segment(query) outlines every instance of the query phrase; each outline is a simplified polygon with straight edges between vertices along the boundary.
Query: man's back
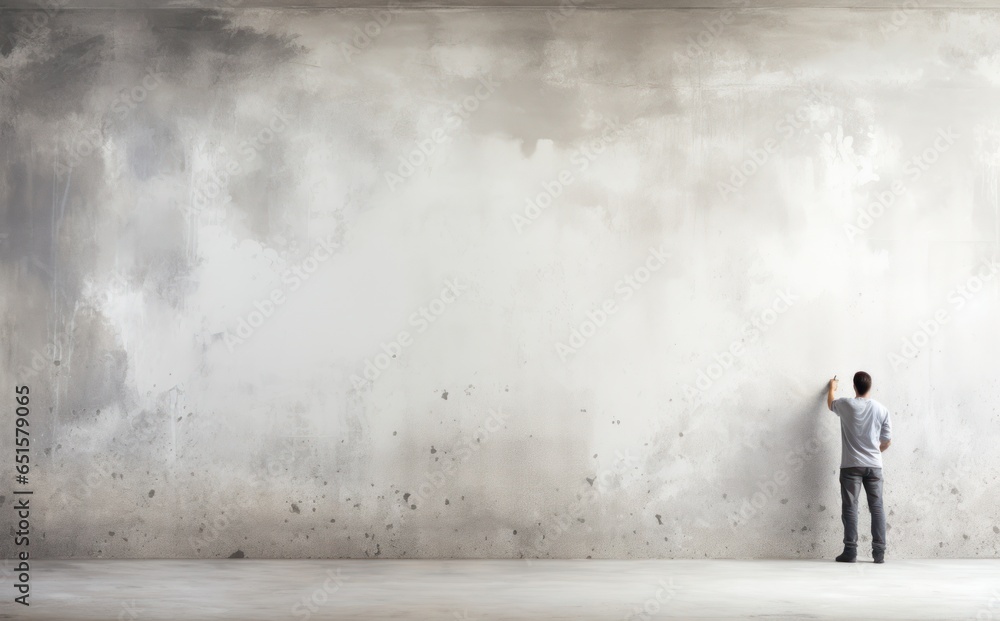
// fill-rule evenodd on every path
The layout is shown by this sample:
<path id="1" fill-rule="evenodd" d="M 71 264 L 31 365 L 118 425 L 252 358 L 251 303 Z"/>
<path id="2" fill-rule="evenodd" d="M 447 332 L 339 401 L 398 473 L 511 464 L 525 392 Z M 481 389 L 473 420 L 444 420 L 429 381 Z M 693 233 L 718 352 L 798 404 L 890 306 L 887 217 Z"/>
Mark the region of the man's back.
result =
<path id="1" fill-rule="evenodd" d="M 834 399 L 831 409 L 841 418 L 842 448 L 841 468 L 856 467 L 865 467 L 882 468 L 880 442 L 885 442 L 891 439 L 891 426 L 889 412 L 883 405 L 872 399 L 860 397 Z"/>

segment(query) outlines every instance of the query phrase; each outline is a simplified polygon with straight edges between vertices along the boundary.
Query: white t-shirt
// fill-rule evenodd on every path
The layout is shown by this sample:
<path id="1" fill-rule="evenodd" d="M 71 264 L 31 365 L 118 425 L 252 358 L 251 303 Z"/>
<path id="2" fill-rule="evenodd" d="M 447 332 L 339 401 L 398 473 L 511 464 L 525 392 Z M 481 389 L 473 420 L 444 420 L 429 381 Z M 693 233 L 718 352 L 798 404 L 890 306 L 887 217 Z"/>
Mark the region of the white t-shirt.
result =
<path id="1" fill-rule="evenodd" d="M 891 425 L 889 411 L 881 404 L 873 399 L 861 397 L 835 399 L 832 403 L 832 410 L 841 418 L 842 451 L 841 468 L 854 467 L 865 467 L 882 468 L 881 452 L 879 448 L 880 443 L 891 440 Z"/>

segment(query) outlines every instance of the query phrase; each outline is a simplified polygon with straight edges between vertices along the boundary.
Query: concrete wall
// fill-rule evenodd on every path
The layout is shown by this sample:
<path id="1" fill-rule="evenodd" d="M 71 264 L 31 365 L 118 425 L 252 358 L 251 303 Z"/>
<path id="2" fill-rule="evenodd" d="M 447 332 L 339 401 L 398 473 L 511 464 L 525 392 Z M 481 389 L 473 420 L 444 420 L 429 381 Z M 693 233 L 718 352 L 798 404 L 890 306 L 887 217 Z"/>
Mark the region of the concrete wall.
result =
<path id="1" fill-rule="evenodd" d="M 893 416 L 896 440 L 884 458 L 890 553 L 898 557 L 994 557 L 1000 540 L 997 353 L 1000 126 L 1000 16 L 997 10 L 740 9 L 732 10 L 434 10 L 46 11 L 0 13 L 0 257 L 3 421 L 0 455 L 12 455 L 14 386 L 30 386 L 34 503 L 32 555 L 47 557 L 828 557 L 840 548 L 838 420 L 824 408 L 825 381 L 866 369 Z M 7 490 L 3 520 L 14 519 Z"/>

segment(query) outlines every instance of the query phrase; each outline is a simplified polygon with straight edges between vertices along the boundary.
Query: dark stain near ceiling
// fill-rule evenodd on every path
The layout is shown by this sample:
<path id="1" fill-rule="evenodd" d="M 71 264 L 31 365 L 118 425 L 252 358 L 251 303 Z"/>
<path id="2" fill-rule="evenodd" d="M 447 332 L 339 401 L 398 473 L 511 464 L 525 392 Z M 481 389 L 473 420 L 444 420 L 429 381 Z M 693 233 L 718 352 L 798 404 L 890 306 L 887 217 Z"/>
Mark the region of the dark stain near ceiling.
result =
<path id="1" fill-rule="evenodd" d="M 216 127 L 218 118 L 230 123 L 244 85 L 261 81 L 304 50 L 291 39 L 236 25 L 232 16 L 209 10 L 146 11 L 2 11 L 0 18 L 0 232 L 7 233 L 0 244 L 0 268 L 21 293 L 17 306 L 20 352 L 42 349 L 57 336 L 81 344 L 71 361 L 52 371 L 60 376 L 55 389 L 66 394 L 63 406 L 70 412 L 91 411 L 114 402 L 129 403 L 133 389 L 125 376 L 127 355 L 119 339 L 84 294 L 88 286 L 107 286 L 101 279 L 113 269 L 125 290 L 144 290 L 174 308 L 183 305 L 193 260 L 184 212 L 157 192 L 156 179 L 182 176 L 189 172 L 191 144 L 214 137 L 183 130 L 193 126 Z M 151 186 L 148 197 L 127 188 Z M 281 151 L 278 139 L 271 149 Z"/>

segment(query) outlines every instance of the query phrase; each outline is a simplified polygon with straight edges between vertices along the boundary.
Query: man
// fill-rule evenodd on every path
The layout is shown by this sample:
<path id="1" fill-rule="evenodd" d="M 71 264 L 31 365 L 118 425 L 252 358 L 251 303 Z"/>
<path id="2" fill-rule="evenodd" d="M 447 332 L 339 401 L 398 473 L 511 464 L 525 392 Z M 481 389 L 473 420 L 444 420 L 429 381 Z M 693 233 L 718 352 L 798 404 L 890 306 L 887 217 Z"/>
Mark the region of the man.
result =
<path id="1" fill-rule="evenodd" d="M 862 370 L 854 375 L 853 382 L 856 395 L 852 398 L 833 398 L 838 384 L 836 376 L 830 380 L 827 399 L 828 408 L 841 418 L 842 451 L 840 477 L 842 500 L 842 520 L 844 527 L 844 552 L 835 559 L 839 562 L 855 562 L 857 557 L 858 495 L 863 484 L 871 517 L 872 550 L 875 563 L 883 563 L 886 544 L 886 528 L 882 492 L 883 486 L 881 453 L 887 449 L 891 442 L 891 426 L 889 412 L 882 404 L 868 397 L 872 383 L 870 375 Z"/>

